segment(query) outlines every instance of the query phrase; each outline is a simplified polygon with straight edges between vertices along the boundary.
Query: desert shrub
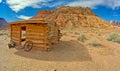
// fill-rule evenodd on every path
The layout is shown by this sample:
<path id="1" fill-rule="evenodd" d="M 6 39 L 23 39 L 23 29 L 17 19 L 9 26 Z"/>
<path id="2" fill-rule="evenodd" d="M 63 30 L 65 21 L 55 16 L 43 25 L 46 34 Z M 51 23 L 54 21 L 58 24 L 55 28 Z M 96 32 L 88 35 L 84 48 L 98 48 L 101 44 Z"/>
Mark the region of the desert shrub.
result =
<path id="1" fill-rule="evenodd" d="M 80 33 L 76 32 L 75 31 L 75 35 L 80 35 Z"/>
<path id="2" fill-rule="evenodd" d="M 0 33 L 0 36 L 4 35 L 8 35 L 8 33 Z"/>
<path id="3" fill-rule="evenodd" d="M 101 46 L 103 45 L 99 42 L 95 40 L 92 40 L 87 44 L 95 47 L 99 46 Z"/>
<path id="4" fill-rule="evenodd" d="M 78 40 L 83 42 L 87 39 L 85 35 L 83 34 L 81 34 L 78 38 Z"/>
<path id="5" fill-rule="evenodd" d="M 99 34 L 98 32 L 98 36 L 101 36 L 100 32 Z"/>
<path id="6" fill-rule="evenodd" d="M 119 37 L 115 39 L 114 42 L 120 43 L 120 37 Z"/>
<path id="7" fill-rule="evenodd" d="M 109 35 L 107 39 L 109 41 L 111 41 L 115 42 L 120 43 L 120 35 L 115 33 L 113 33 Z"/>
<path id="8" fill-rule="evenodd" d="M 5 34 L 1 33 L 0 32 L 0 36 Z"/>

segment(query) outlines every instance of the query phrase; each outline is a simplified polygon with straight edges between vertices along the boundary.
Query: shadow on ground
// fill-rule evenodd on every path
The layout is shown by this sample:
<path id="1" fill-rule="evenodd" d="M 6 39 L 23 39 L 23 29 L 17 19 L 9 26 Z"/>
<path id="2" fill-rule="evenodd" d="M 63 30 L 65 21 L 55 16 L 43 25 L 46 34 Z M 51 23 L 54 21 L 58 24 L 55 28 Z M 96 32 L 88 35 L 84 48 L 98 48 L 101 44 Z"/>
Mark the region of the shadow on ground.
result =
<path id="1" fill-rule="evenodd" d="M 90 55 L 89 54 L 88 50 L 85 48 L 87 47 L 85 47 L 77 41 L 61 41 L 60 43 L 54 46 L 53 45 L 51 51 L 47 52 L 44 52 L 38 49 L 34 48 L 29 52 L 26 52 L 20 49 L 19 48 L 17 52 L 14 53 L 17 55 L 28 58 L 40 60 L 47 61 L 91 61 L 92 60 Z"/>

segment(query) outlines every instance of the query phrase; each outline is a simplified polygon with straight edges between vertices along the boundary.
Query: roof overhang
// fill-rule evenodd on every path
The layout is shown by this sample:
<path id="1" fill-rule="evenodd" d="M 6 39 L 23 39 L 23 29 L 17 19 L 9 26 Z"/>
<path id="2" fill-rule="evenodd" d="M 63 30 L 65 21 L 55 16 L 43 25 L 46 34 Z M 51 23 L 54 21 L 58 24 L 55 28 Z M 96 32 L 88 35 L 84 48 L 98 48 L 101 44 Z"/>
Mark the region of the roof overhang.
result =
<path id="1" fill-rule="evenodd" d="M 9 22 L 9 24 L 34 24 L 37 23 L 35 24 L 39 23 L 37 24 L 42 23 L 48 23 L 44 21 L 46 20 L 40 19 L 30 19 L 28 20 L 22 20 L 13 22 Z"/>

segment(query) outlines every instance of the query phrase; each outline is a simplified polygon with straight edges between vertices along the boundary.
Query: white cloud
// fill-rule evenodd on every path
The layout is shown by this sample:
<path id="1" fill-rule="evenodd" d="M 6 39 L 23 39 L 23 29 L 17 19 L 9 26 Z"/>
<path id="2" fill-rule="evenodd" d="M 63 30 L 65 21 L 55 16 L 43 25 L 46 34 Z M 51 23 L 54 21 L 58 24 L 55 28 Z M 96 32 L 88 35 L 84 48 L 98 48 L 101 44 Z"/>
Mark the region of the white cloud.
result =
<path id="1" fill-rule="evenodd" d="M 61 1 L 59 2 L 58 2 L 50 4 L 47 4 L 45 5 L 52 8 L 53 7 L 59 7 L 66 4 L 66 3 Z"/>
<path id="2" fill-rule="evenodd" d="M 52 0 L 6 0 L 6 1 L 9 6 L 13 11 L 17 12 L 27 7 L 29 7 L 38 8 L 43 6 L 43 4 L 48 2 Z"/>
<path id="3" fill-rule="evenodd" d="M 0 4 L 2 1 L 3 0 L 0 0 Z"/>
<path id="4" fill-rule="evenodd" d="M 119 7 L 120 7 L 120 0 L 106 0 L 106 4 L 104 2 L 104 5 L 107 5 L 107 6 L 113 8 L 111 9 L 115 9 Z"/>
<path id="5" fill-rule="evenodd" d="M 76 0 L 72 1 L 68 0 L 61 0 L 57 1 L 53 0 L 6 0 L 6 1 L 9 6 L 13 11 L 17 12 L 27 7 L 40 8 L 44 6 L 51 7 L 59 7 L 64 5 L 65 6 L 80 6 L 85 7 L 96 8 L 96 6 L 101 5 L 112 8 L 112 9 L 116 9 L 116 8 L 120 7 L 120 0 Z"/>
<path id="6" fill-rule="evenodd" d="M 116 8 L 120 7 L 120 0 L 76 0 L 76 1 L 68 3 L 67 6 L 78 6 L 87 7 L 94 8 L 99 5 L 101 5 L 112 8 L 112 9 L 116 9 Z"/>
<path id="7" fill-rule="evenodd" d="M 98 5 L 99 5 L 103 3 L 103 0 L 76 0 L 78 1 L 71 2 L 66 5 L 67 6 L 76 6 L 89 7 L 94 8 Z"/>
<path id="8" fill-rule="evenodd" d="M 29 16 L 21 15 L 20 16 L 16 16 L 19 18 L 25 20 L 29 19 L 33 16 Z"/>

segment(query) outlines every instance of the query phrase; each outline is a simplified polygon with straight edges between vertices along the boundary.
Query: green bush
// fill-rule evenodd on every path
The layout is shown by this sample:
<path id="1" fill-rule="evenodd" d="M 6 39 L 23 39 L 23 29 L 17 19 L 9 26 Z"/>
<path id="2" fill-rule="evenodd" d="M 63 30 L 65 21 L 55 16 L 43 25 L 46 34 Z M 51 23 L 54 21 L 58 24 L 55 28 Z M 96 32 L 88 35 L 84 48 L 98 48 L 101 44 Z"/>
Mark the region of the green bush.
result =
<path id="1" fill-rule="evenodd" d="M 87 39 L 85 35 L 83 34 L 81 34 L 78 38 L 78 40 L 83 42 Z"/>
<path id="2" fill-rule="evenodd" d="M 120 37 L 118 37 L 113 41 L 119 43 L 120 43 Z"/>
<path id="3" fill-rule="evenodd" d="M 107 39 L 109 41 L 111 41 L 115 42 L 120 43 L 120 35 L 115 33 L 113 33 L 109 35 Z"/>

